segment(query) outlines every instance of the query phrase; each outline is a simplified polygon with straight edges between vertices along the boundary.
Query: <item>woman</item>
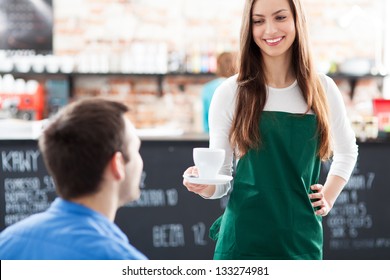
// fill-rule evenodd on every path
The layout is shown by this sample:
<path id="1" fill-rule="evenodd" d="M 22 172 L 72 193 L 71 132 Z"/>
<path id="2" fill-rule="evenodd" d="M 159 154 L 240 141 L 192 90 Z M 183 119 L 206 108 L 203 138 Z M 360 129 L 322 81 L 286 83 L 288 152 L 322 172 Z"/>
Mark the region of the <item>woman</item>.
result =
<path id="1" fill-rule="evenodd" d="M 210 81 L 203 86 L 202 93 L 203 117 L 203 124 L 204 132 L 209 133 L 209 125 L 208 121 L 209 109 L 213 94 L 218 86 L 227 78 L 235 74 L 235 66 L 234 68 L 235 61 L 234 54 L 229 52 L 224 52 L 219 54 L 217 60 L 217 65 L 216 74 L 217 78 Z"/>
<path id="2" fill-rule="evenodd" d="M 317 75 L 313 65 L 308 42 L 305 16 L 299 0 L 249 0 L 245 5 L 241 33 L 239 70 L 237 75 L 227 79 L 217 90 L 210 106 L 210 147 L 224 148 L 227 154 L 221 173 L 231 175 L 233 155 L 238 159 L 232 190 L 224 215 L 215 222 L 211 229 L 211 237 L 217 240 L 214 259 L 321 259 L 323 246 L 322 217 L 328 214 L 351 174 L 357 159 L 357 148 L 354 134 L 350 126 L 340 92 L 334 82 L 326 75 Z M 184 180 L 183 184 L 190 190 L 206 198 L 220 198 L 228 192 L 230 185 L 196 185 Z M 324 186 L 318 183 L 321 160 L 327 160 L 332 156 L 333 161 Z M 197 174 L 196 168 L 190 167 L 184 172 Z"/>

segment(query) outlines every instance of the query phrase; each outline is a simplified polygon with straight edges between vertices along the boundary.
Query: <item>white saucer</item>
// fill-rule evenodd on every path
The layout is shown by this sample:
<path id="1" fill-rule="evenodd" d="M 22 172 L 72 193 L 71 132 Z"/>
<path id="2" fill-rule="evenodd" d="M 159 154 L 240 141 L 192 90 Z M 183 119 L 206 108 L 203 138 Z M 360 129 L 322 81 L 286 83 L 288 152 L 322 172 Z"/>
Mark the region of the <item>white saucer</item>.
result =
<path id="1" fill-rule="evenodd" d="M 234 178 L 231 176 L 219 174 L 214 178 L 203 178 L 193 177 L 187 174 L 183 174 L 183 178 L 184 178 L 189 182 L 195 184 L 205 184 L 209 185 L 214 184 L 223 184 L 228 182 L 232 180 Z"/>

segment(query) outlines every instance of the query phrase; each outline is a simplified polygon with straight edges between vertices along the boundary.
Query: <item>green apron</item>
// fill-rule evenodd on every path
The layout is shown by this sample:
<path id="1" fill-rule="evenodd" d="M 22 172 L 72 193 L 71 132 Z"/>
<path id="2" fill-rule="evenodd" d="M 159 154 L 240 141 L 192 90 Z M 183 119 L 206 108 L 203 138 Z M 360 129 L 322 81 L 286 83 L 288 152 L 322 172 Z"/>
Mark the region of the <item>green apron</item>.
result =
<path id="1" fill-rule="evenodd" d="M 259 150 L 251 150 L 238 161 L 233 187 L 227 207 L 224 213 L 212 226 L 210 230 L 210 237 L 217 241 L 214 255 L 214 259 L 322 259 L 323 234 L 322 229 L 322 218 L 315 214 L 308 195 L 311 191 L 310 186 L 318 182 L 321 161 L 317 155 L 318 139 L 316 132 L 317 126 L 316 116 L 310 114 L 304 115 L 281 112 L 263 111 L 260 123 L 262 144 Z"/>

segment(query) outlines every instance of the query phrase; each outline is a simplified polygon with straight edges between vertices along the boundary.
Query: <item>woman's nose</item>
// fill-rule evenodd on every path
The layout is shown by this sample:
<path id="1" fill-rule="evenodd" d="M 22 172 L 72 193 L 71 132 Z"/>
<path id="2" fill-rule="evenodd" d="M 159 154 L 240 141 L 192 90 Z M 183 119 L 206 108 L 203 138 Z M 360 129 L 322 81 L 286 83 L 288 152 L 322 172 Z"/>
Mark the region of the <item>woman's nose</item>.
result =
<path id="1" fill-rule="evenodd" d="M 267 22 L 266 25 L 266 34 L 273 34 L 277 32 L 277 26 L 272 22 Z"/>

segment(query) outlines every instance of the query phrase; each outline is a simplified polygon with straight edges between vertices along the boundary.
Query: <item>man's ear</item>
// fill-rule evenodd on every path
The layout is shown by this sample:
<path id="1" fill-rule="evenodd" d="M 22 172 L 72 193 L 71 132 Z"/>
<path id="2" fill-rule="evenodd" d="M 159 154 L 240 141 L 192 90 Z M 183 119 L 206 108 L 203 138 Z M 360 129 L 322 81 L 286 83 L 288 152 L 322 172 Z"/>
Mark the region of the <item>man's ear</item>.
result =
<path id="1" fill-rule="evenodd" d="M 117 180 L 121 180 L 124 179 L 125 175 L 125 164 L 122 153 L 120 152 L 116 152 L 112 157 L 110 163 L 110 168 L 113 175 Z"/>

